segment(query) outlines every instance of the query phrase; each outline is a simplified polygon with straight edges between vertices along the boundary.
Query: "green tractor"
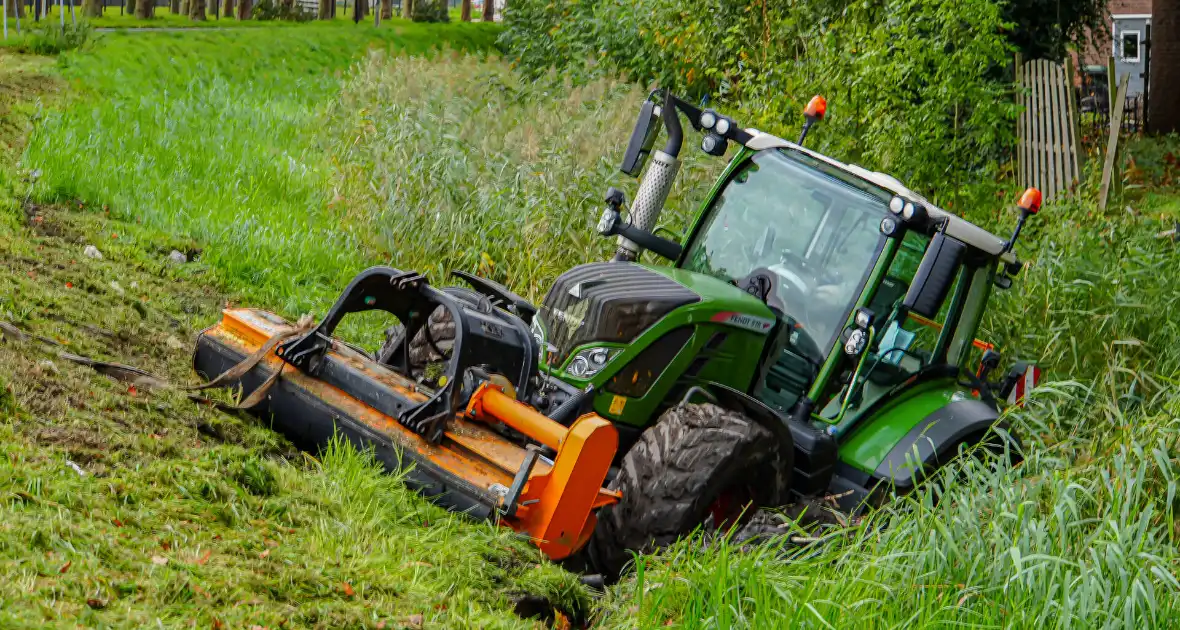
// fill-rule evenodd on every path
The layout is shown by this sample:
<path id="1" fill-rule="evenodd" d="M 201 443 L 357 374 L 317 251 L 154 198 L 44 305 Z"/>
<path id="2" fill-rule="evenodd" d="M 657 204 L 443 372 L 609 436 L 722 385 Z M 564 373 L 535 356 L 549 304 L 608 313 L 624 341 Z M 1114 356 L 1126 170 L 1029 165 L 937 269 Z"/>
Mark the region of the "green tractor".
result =
<path id="1" fill-rule="evenodd" d="M 646 171 L 632 204 L 612 188 L 597 230 L 619 242 L 614 260 L 576 266 L 557 279 L 538 308 L 493 281 L 458 273 L 472 288 L 431 289 L 420 276 L 382 267 L 358 277 L 318 328 L 278 347 L 281 359 L 382 414 L 390 428 L 330 400 L 317 384 L 291 382 L 300 406 L 274 394 L 270 408 L 278 425 L 299 441 L 320 442 L 335 429 L 371 447 L 392 467 L 416 463 L 410 485 L 451 507 L 502 519 L 530 536 L 568 542 L 545 550 L 554 558 L 585 556 L 597 570 L 615 576 L 636 551 L 655 549 L 695 530 L 729 528 L 757 509 L 828 496 L 849 512 L 904 492 L 966 448 L 984 444 L 1017 453 L 999 409 L 1019 401 L 1036 380 L 1037 368 L 1020 363 L 1000 377 L 1000 354 L 975 337 L 994 286 L 1007 289 L 1022 266 L 1011 249 L 1027 217 L 1039 209 L 1041 195 L 1031 188 L 1021 200 L 1021 217 L 1011 238 L 1003 239 L 931 204 L 893 178 L 838 161 L 802 147 L 808 128 L 823 117 L 825 104 L 818 96 L 808 106 L 803 135 L 794 143 L 739 125 L 729 118 L 658 90 L 643 104 L 621 168 L 631 177 Z M 565 460 L 594 460 L 591 446 L 569 456 L 571 442 L 546 426 L 576 427 L 590 417 L 608 420 L 618 440 L 598 470 L 565 478 L 567 493 L 593 485 L 583 504 L 590 514 L 544 536 L 535 511 L 558 499 L 540 493 L 536 465 L 558 476 Z M 685 122 L 704 135 L 701 150 L 722 157 L 733 143 L 737 150 L 683 239 L 657 236 L 656 224 L 678 170 Z M 348 352 L 329 338 L 341 314 L 378 308 L 400 319 L 375 357 L 331 357 L 327 352 Z M 451 418 L 492 417 L 496 435 L 479 439 L 508 441 L 520 454 L 486 451 Z M 196 359 L 198 371 L 215 376 L 249 354 L 249 348 L 228 352 L 225 340 Z M 479 398 L 488 386 L 509 394 L 515 407 Z M 504 482 L 488 482 L 488 462 L 505 469 Z M 638 263 L 644 250 L 670 264 Z M 422 440 L 410 442 L 392 434 L 407 428 Z M 652 150 L 661 128 L 667 133 L 663 150 Z M 309 412 L 308 396 L 329 412 Z M 268 374 L 246 379 L 259 388 Z"/>

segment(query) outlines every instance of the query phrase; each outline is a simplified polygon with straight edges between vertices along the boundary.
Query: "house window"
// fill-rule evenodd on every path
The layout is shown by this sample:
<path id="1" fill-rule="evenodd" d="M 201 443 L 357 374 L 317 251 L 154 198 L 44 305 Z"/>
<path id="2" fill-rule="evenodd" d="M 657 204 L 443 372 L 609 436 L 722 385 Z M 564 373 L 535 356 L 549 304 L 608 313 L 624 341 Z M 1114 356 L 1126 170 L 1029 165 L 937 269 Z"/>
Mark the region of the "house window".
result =
<path id="1" fill-rule="evenodd" d="M 1138 31 L 1127 31 L 1121 33 L 1119 41 L 1120 47 L 1119 54 L 1122 61 L 1127 62 L 1138 62 L 1140 59 L 1140 39 L 1141 33 Z"/>

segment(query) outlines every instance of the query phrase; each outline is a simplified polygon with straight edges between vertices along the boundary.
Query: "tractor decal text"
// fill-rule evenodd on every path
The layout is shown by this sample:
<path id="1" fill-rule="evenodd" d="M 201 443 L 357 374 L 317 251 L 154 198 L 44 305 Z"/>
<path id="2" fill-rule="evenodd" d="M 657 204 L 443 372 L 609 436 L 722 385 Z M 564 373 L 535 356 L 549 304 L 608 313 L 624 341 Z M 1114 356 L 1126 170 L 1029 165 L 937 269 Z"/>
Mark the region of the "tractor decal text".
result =
<path id="1" fill-rule="evenodd" d="M 774 323 L 773 320 L 736 312 L 722 312 L 715 315 L 710 320 L 714 322 L 725 324 L 761 333 L 768 333 Z"/>

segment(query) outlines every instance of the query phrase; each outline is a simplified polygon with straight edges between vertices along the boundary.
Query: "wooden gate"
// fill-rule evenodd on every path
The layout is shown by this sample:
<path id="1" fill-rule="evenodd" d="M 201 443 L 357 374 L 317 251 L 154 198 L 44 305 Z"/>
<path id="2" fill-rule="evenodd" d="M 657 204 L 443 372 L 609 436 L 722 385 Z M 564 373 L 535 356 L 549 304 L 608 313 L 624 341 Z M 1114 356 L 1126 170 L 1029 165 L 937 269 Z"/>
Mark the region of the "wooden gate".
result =
<path id="1" fill-rule="evenodd" d="M 1077 107 L 1071 82 L 1072 70 L 1053 61 L 1038 59 L 1022 63 L 1017 59 L 1017 82 L 1020 87 L 1018 103 L 1023 107 L 1018 119 L 1018 159 L 1019 177 L 1022 186 L 1034 186 L 1041 190 L 1046 200 L 1052 200 L 1070 189 L 1080 178 L 1078 120 Z"/>

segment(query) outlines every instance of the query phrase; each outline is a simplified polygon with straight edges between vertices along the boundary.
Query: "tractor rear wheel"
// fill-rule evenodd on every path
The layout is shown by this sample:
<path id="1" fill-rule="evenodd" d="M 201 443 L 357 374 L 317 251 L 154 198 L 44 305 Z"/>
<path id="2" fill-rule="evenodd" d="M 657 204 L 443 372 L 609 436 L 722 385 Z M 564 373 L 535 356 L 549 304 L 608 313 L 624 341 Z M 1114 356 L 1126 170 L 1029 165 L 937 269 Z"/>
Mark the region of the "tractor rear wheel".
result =
<path id="1" fill-rule="evenodd" d="M 620 471 L 611 487 L 624 493 L 621 502 L 598 511 L 598 522 L 589 544 L 589 557 L 597 570 L 610 577 L 618 576 L 632 557 L 631 551 L 642 553 L 664 547 L 697 528 L 721 532 L 737 524 L 740 517 L 750 517 L 759 507 L 776 507 L 787 503 L 794 447 L 777 440 L 773 433 L 742 414 L 710 403 L 680 405 L 665 412 L 622 459 Z"/>

